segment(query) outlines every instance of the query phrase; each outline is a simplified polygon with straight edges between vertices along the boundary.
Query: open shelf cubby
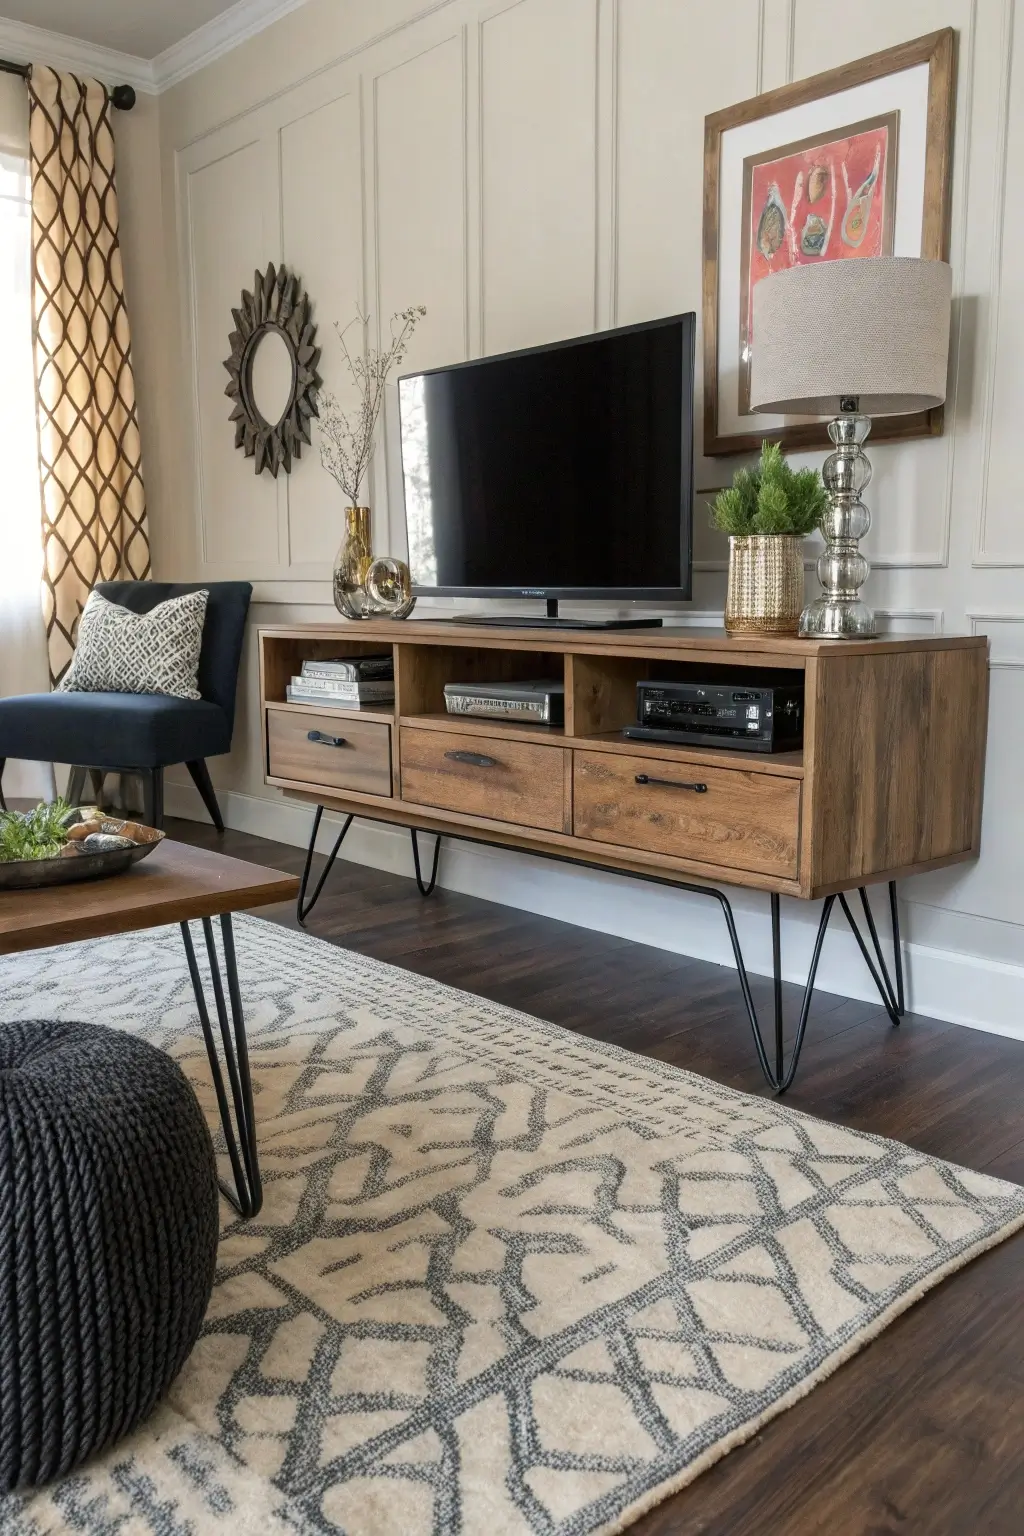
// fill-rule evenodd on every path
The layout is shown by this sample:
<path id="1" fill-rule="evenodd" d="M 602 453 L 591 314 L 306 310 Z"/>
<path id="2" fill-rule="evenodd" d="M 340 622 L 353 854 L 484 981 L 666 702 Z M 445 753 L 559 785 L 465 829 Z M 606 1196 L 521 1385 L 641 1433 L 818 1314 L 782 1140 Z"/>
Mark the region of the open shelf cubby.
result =
<path id="1" fill-rule="evenodd" d="M 792 681 L 796 671 L 792 668 L 783 670 L 638 656 L 611 656 L 574 653 L 567 657 L 566 731 L 575 744 L 591 748 L 652 756 L 665 760 L 678 759 L 799 777 L 803 774 L 803 751 L 766 754 L 731 748 L 714 748 L 672 743 L 640 742 L 623 737 L 623 729 L 637 720 L 637 684 L 642 681 L 696 681 L 723 685 L 734 682 L 741 686 L 764 686 L 767 681 Z"/>
<path id="2" fill-rule="evenodd" d="M 527 649 L 416 644 L 397 646 L 396 679 L 399 712 L 405 722 L 418 723 L 414 717 L 442 717 L 447 725 L 457 729 L 466 718 L 450 716 L 446 713 L 444 687 L 447 683 L 491 683 L 545 679 L 561 681 L 565 679 L 566 657 L 561 653 Z M 514 722 L 488 720 L 481 722 L 489 728 L 513 726 Z M 553 728 L 535 727 L 549 736 Z"/>
<path id="3" fill-rule="evenodd" d="M 631 651 L 616 655 L 583 648 L 558 650 L 509 642 L 494 644 L 386 641 L 346 634 L 329 636 L 298 631 L 266 637 L 262 648 L 263 696 L 268 708 L 340 715 L 473 736 L 498 735 L 533 743 L 572 745 L 611 752 L 635 753 L 639 750 L 662 760 L 686 760 L 800 778 L 803 774 L 803 752 L 763 754 L 736 749 L 696 747 L 681 743 L 636 743 L 621 734 L 636 719 L 636 685 L 642 680 L 693 680 L 754 685 L 792 679 L 803 663 L 789 656 L 770 669 L 744 661 L 727 664 Z M 287 703 L 285 689 L 304 661 L 373 655 L 392 649 L 395 659 L 396 707 L 387 704 L 346 709 L 326 700 L 321 704 Z M 533 679 L 563 680 L 565 688 L 565 726 L 556 726 L 447 714 L 443 687 L 450 682 L 494 683 Z"/>
<path id="4" fill-rule="evenodd" d="M 393 651 L 394 647 L 389 643 L 342 638 L 327 638 L 298 633 L 291 635 L 274 637 L 273 643 L 261 645 L 261 672 L 263 697 L 268 707 L 279 707 L 288 711 L 356 715 L 363 719 L 390 722 L 394 716 L 392 705 L 362 706 L 356 709 L 339 707 L 326 700 L 321 704 L 290 703 L 286 697 L 286 688 L 293 676 L 301 674 L 302 662 L 358 658 Z"/>

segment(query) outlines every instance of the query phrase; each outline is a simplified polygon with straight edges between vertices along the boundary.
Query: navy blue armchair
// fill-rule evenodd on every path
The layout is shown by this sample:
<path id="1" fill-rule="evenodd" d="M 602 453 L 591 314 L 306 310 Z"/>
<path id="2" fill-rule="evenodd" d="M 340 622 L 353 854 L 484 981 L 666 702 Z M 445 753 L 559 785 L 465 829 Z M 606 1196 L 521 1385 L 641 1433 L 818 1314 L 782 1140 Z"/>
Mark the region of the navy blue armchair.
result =
<path id="1" fill-rule="evenodd" d="M 86 772 L 133 771 L 143 776 L 146 824 L 161 827 L 163 819 L 163 770 L 168 766 L 184 762 L 218 831 L 223 831 L 223 822 L 205 760 L 231 749 L 236 690 L 251 584 L 242 582 L 176 584 L 147 581 L 99 583 L 96 588 L 104 597 L 137 613 L 147 613 L 161 601 L 203 588 L 209 592 L 198 673 L 199 702 L 154 695 L 105 692 L 32 694 L 0 700 L 0 803 L 3 807 L 2 776 L 7 758 L 70 763 L 73 769 L 67 797 L 74 802 L 81 798 Z"/>

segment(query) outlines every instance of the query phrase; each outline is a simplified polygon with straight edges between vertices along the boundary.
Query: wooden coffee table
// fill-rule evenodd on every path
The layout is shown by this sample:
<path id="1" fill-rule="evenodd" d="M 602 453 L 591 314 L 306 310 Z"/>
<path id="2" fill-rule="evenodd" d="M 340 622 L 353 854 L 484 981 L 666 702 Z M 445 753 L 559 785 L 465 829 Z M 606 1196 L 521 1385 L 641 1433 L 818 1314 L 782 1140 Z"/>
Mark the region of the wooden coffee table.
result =
<path id="1" fill-rule="evenodd" d="M 231 912 L 296 899 L 299 883 L 296 877 L 166 839 L 151 855 L 123 875 L 43 890 L 0 892 L 0 955 L 179 923 L 207 1051 L 235 1186 L 221 1185 L 224 1194 L 244 1218 L 256 1215 L 262 1204 L 262 1188 L 257 1153 L 253 1100 L 243 1010 L 238 980 Z M 226 1088 L 204 983 L 198 966 L 190 923 L 201 921 L 228 1080 Z M 212 918 L 219 916 L 223 962 L 218 957 Z"/>

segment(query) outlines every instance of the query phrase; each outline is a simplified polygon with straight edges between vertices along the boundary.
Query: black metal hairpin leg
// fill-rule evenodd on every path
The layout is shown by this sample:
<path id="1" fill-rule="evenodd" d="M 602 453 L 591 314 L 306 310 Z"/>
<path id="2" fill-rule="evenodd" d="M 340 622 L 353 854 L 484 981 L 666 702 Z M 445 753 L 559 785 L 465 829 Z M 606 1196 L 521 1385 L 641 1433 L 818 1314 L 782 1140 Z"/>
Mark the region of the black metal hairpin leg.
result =
<path id="1" fill-rule="evenodd" d="M 804 993 L 788 1070 L 784 1058 L 784 1020 L 781 965 L 781 929 L 780 898 L 775 894 L 771 895 L 773 951 L 774 1015 L 774 1065 L 769 1061 L 743 957 L 730 902 L 723 892 L 711 890 L 720 903 L 725 918 L 736 965 L 739 982 L 752 1032 L 758 1060 L 765 1078 L 777 1094 L 784 1093 L 791 1085 L 795 1075 L 806 1032 L 816 975 L 830 915 L 836 897 L 828 896 L 824 903 Z"/>
<path id="2" fill-rule="evenodd" d="M 839 900 L 891 1020 L 896 1027 L 905 1013 L 904 981 L 895 882 L 889 882 L 889 897 L 893 936 L 894 962 L 894 981 L 890 976 L 886 963 L 865 888 L 859 888 L 863 910 L 878 967 L 877 971 L 845 896 L 840 894 Z"/>
<path id="3" fill-rule="evenodd" d="M 727 925 L 746 1011 L 750 1022 L 759 1063 L 769 1085 L 779 1094 L 786 1092 L 794 1080 L 806 1033 L 816 976 L 826 932 L 836 897 L 830 894 L 824 901 L 799 1015 L 788 1069 L 785 1064 L 781 952 L 781 904 L 778 894 L 771 894 L 773 969 L 774 1063 L 769 1059 L 749 982 L 731 906 L 725 894 L 711 888 L 704 888 L 719 900 Z M 858 888 L 878 966 L 877 970 L 844 895 L 838 897 L 891 1021 L 897 1026 L 905 1010 L 903 973 L 895 885 L 890 881 L 889 894 L 893 926 L 895 984 L 887 968 L 865 888 Z"/>
<path id="4" fill-rule="evenodd" d="M 906 1010 L 898 912 L 895 883 L 888 883 L 893 939 L 893 972 L 887 966 L 865 887 L 858 888 L 872 949 L 861 933 L 845 894 L 830 895 L 824 899 L 788 1066 L 785 1060 L 785 1025 L 783 999 L 781 942 L 781 899 L 775 892 L 770 895 L 772 924 L 774 1060 L 769 1057 L 755 1005 L 729 898 L 717 888 L 651 874 L 633 876 L 649 882 L 717 899 L 725 917 L 743 999 L 753 1035 L 758 1061 L 765 1079 L 777 1094 L 785 1093 L 794 1080 L 807 1029 L 815 982 L 827 929 L 836 899 L 840 902 L 891 1021 L 898 1025 Z M 317 900 L 354 816 L 348 815 L 310 900 L 305 900 L 315 843 L 323 811 L 323 805 L 317 807 L 300 887 L 297 910 L 300 923 L 305 921 Z M 437 877 L 441 836 L 436 836 L 430 880 L 424 881 L 416 828 L 410 828 L 416 881 L 424 898 L 433 892 Z M 555 861 L 592 868 L 605 868 L 563 855 L 539 853 Z M 454 832 L 458 840 L 490 846 L 488 839 Z M 620 870 L 608 867 L 607 874 L 621 874 Z"/>
<path id="5" fill-rule="evenodd" d="M 187 961 L 208 1054 L 215 1092 L 234 1183 L 234 1189 L 222 1181 L 219 1187 L 242 1217 L 256 1216 L 262 1206 L 263 1196 L 256 1141 L 254 1105 L 243 1012 L 237 974 L 237 965 L 230 913 L 220 917 L 224 969 L 227 985 L 227 1001 L 210 918 L 202 918 L 202 922 L 213 993 L 231 1096 L 230 1105 L 203 982 L 188 922 L 180 924 Z"/>
<path id="6" fill-rule="evenodd" d="M 305 899 L 317 836 L 324 809 L 323 805 L 317 805 L 297 900 L 296 911 L 298 922 L 304 924 L 316 903 L 335 861 L 343 841 L 354 819 L 352 813 L 347 816 L 311 897 L 307 903 Z"/>
<path id="7" fill-rule="evenodd" d="M 418 842 L 417 828 L 410 828 L 416 882 L 421 895 L 428 898 L 435 888 L 438 871 L 439 856 L 441 843 L 441 834 L 436 834 L 431 873 L 429 880 L 425 885 L 422 875 Z"/>
<path id="8" fill-rule="evenodd" d="M 318 805 L 315 813 L 296 905 L 297 918 L 300 924 L 304 924 L 316 903 L 333 866 L 346 835 L 354 819 L 353 813 L 347 816 L 311 896 L 307 902 L 306 897 L 317 836 L 324 810 L 323 805 Z M 410 828 L 416 882 L 421 894 L 426 897 L 433 893 L 437 879 L 441 838 L 439 834 L 436 838 L 429 881 L 424 882 L 416 828 Z"/>

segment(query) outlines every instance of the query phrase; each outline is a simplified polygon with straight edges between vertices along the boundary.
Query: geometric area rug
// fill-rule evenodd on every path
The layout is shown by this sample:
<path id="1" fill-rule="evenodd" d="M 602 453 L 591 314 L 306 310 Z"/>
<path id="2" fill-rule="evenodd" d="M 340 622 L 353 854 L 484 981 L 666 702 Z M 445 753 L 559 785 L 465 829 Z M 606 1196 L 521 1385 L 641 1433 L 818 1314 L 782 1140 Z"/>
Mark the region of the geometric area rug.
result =
<path id="1" fill-rule="evenodd" d="M 620 1531 L 798 1400 L 949 1274 L 1024 1225 L 1024 1190 L 621 1050 L 256 918 L 238 917 L 235 934 L 251 1049 L 265 1208 L 248 1223 L 224 1206 L 217 1282 L 200 1341 L 164 1403 L 136 1434 L 49 1488 L 0 1499 L 0 1530 L 13 1536 L 121 1532 L 135 1536 L 449 1536 L 582 1536 Z M 0 959 L 0 1017 L 94 1020 L 141 1035 L 171 1052 L 196 1084 L 212 1125 L 216 1112 L 179 934 L 175 927 Z"/>

